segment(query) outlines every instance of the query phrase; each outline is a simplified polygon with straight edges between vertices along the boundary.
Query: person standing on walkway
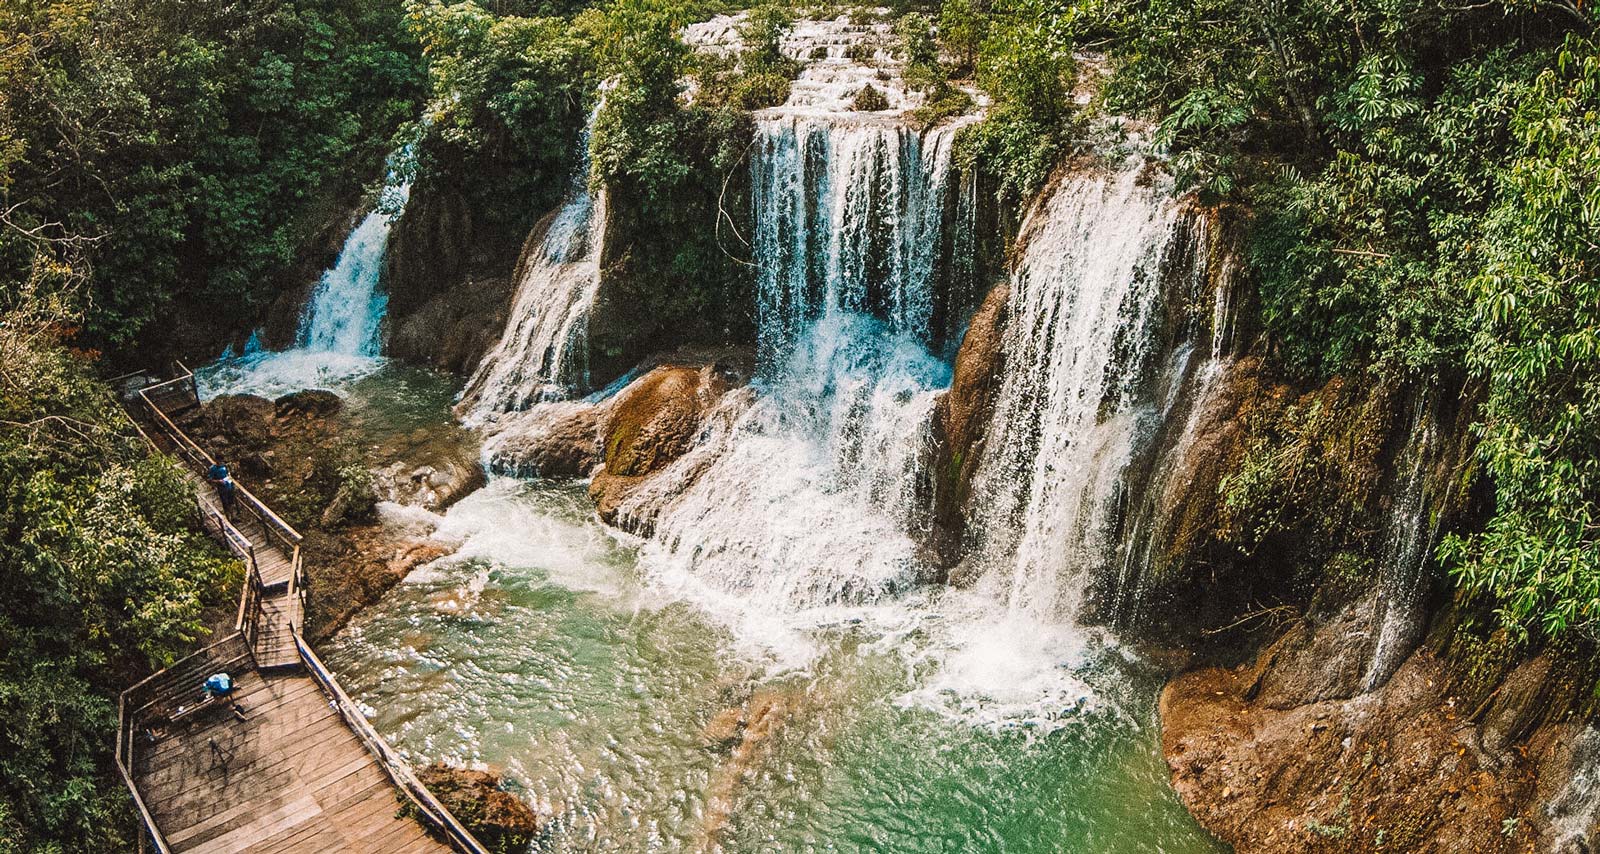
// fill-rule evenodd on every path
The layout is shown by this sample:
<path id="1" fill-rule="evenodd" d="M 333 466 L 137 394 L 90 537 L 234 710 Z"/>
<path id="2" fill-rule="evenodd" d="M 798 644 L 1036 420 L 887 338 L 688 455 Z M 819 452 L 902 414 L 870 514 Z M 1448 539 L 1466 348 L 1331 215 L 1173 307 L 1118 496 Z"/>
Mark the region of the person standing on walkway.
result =
<path id="1" fill-rule="evenodd" d="M 231 520 L 234 514 L 234 508 L 236 497 L 236 485 L 232 479 L 228 468 L 220 462 L 215 462 L 210 467 L 206 476 L 207 480 L 213 484 L 217 491 L 218 497 L 225 517 Z"/>

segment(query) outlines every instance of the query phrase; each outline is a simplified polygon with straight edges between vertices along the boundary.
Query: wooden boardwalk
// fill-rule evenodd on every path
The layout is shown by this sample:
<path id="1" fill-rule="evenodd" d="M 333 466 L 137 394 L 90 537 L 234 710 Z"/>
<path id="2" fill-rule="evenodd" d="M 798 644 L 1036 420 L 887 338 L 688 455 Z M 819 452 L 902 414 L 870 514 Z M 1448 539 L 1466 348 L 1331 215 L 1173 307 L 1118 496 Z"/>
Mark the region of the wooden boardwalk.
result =
<path id="1" fill-rule="evenodd" d="M 198 513 L 206 529 L 247 565 L 235 632 L 125 691 L 119 705 L 118 764 L 158 852 L 369 852 L 373 854 L 458 851 L 487 854 L 373 729 L 300 635 L 305 595 L 298 533 L 240 485 L 233 520 L 223 516 L 212 486 L 201 475 L 213 460 L 170 419 L 172 414 L 199 404 L 192 374 L 184 369 L 178 378 L 137 389 L 128 396 L 137 421 L 152 444 L 180 459 L 195 488 Z M 215 672 L 229 672 L 237 687 L 226 701 L 204 702 L 200 683 Z"/>

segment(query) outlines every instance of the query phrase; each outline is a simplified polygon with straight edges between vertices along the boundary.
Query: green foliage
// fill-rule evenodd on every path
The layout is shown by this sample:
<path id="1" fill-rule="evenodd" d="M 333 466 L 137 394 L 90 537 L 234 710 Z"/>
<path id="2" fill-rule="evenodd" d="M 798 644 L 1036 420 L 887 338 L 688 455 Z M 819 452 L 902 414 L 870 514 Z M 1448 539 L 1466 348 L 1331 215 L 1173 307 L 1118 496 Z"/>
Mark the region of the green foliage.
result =
<path id="1" fill-rule="evenodd" d="M 150 455 L 105 389 L 89 376 L 85 362 L 54 343 L 60 315 L 29 298 L 29 304 L 12 306 L 0 320 L 0 515 L 0 718 L 0 829 L 12 850 L 119 852 L 133 849 L 135 828 L 126 792 L 114 770 L 115 696 L 120 689 L 151 668 L 165 665 L 203 635 L 202 607 L 236 589 L 242 570 L 190 527 L 193 491 L 171 460 Z"/>
<path id="2" fill-rule="evenodd" d="M 933 35 L 931 21 L 920 13 L 911 13 L 903 16 L 895 23 L 895 33 L 899 41 L 897 52 L 903 63 L 902 77 L 910 87 L 921 90 L 929 90 L 947 79 L 947 74 L 939 61 L 937 44 Z"/>
<path id="3" fill-rule="evenodd" d="M 620 296 L 609 302 L 615 324 L 602 320 L 591 326 L 591 343 L 615 374 L 627 369 L 649 352 L 688 341 L 715 342 L 738 338 L 747 321 L 749 276 L 725 241 L 742 249 L 726 224 L 742 221 L 728 211 L 737 195 L 726 188 L 747 173 L 742 164 L 752 136 L 748 115 L 740 107 L 725 64 L 697 65 L 678 35 L 686 18 L 683 8 L 656 0 L 616 0 L 580 15 L 579 22 L 599 48 L 603 76 L 612 81 L 597 117 L 591 144 L 592 182 L 607 192 L 609 220 L 608 251 L 617 258 L 608 270 L 608 281 Z M 700 89 L 692 101 L 684 97 L 684 74 L 693 69 L 699 71 Z M 740 63 L 759 68 L 774 61 L 759 44 Z M 629 331 L 626 338 L 607 333 L 608 324 Z M 774 41 L 777 24 L 769 22 L 762 30 Z"/>
<path id="4" fill-rule="evenodd" d="M 1518 630 L 1536 629 L 1551 637 L 1575 628 L 1594 636 L 1600 631 L 1600 338 L 1600 251 L 1593 239 L 1600 222 L 1600 129 L 1600 53 L 1594 40 L 1572 36 L 1519 102 L 1511 126 L 1516 142 L 1515 156 L 1501 176 L 1501 189 L 1488 218 L 1482 270 L 1470 283 L 1478 325 L 1469 354 L 1471 365 L 1489 379 L 1489 396 L 1478 431 L 1482 458 L 1496 485 L 1495 515 L 1482 533 L 1449 539 L 1443 551 L 1454 560 L 1458 579 L 1468 590 L 1492 593 L 1505 623 Z"/>
<path id="5" fill-rule="evenodd" d="M 434 0 L 407 0 L 406 13 L 412 31 L 422 46 L 433 94 L 420 131 L 416 169 L 424 185 L 459 193 L 474 212 L 477 222 L 501 242 L 517 247 L 536 218 L 559 202 L 578 156 L 577 139 L 595 83 L 593 48 L 581 33 L 559 18 L 496 17 L 472 2 L 447 4 Z"/>
<path id="6" fill-rule="evenodd" d="M 0 187 L 4 187 L 7 227 L 0 231 L 0 245 L 35 230 L 82 240 L 80 275 L 93 272 L 84 300 L 95 307 L 84 317 L 93 341 L 124 348 L 145 325 L 178 307 L 248 318 L 272 296 L 274 277 L 286 269 L 334 200 L 349 195 L 376 172 L 392 129 L 413 110 L 417 74 L 392 0 L 296 0 L 260 8 L 184 0 L 127 0 L 120 2 L 17 0 L 0 7 L 0 129 Z M 0 280 L 13 282 L 29 277 L 30 251 L 0 248 Z"/>
<path id="7" fill-rule="evenodd" d="M 775 2 L 768 2 L 750 9 L 747 18 L 741 28 L 741 35 L 744 47 L 739 63 L 748 70 L 778 74 L 791 79 L 799 70 L 799 64 L 785 56 L 781 51 L 782 41 L 793 26 L 793 14 L 790 9 Z"/>
<path id="8" fill-rule="evenodd" d="M 875 112 L 888 110 L 891 106 L 886 96 L 880 91 L 868 83 L 852 98 L 851 109 L 860 112 Z"/>
<path id="9" fill-rule="evenodd" d="M 984 121 L 962 135 L 961 158 L 969 166 L 980 162 L 998 177 L 1000 196 L 1021 202 L 1040 189 L 1066 151 L 1075 125 L 1069 95 L 1075 75 L 1071 37 L 1062 27 L 1058 15 L 1041 0 L 1007 0 L 997 6 L 978 55 L 976 72 L 979 85 L 990 95 L 992 105 Z"/>
<path id="10" fill-rule="evenodd" d="M 939 41 L 955 61 L 950 74 L 960 77 L 971 76 L 975 71 L 980 51 L 988 33 L 988 19 L 980 10 L 975 0 L 945 0 L 940 9 L 938 24 Z"/>
<path id="11" fill-rule="evenodd" d="M 638 185 L 647 201 L 667 205 L 673 190 L 690 177 L 691 167 L 678 143 L 686 116 L 679 103 L 690 54 L 676 34 L 685 23 L 681 7 L 659 0 L 617 0 L 603 8 L 591 9 L 579 18 L 598 50 L 603 76 L 616 81 L 598 116 L 591 144 L 593 174 L 600 180 L 625 180 Z"/>
<path id="12" fill-rule="evenodd" d="M 1372 55 L 1362 62 L 1346 87 L 1335 92 L 1327 122 L 1349 140 L 1320 172 L 1306 177 L 1291 169 L 1254 191 L 1262 214 L 1252 248 L 1252 260 L 1261 277 L 1262 317 L 1289 368 L 1311 377 L 1371 367 L 1396 376 L 1435 379 L 1458 369 L 1470 341 L 1473 313 L 1465 284 L 1479 263 L 1485 212 L 1495 191 L 1494 178 L 1509 142 L 1506 128 L 1536 69 L 1538 56 L 1497 51 L 1455 66 L 1436 97 L 1424 98 L 1421 79 L 1410 64 L 1393 55 Z"/>
<path id="13" fill-rule="evenodd" d="M 1478 423 L 1479 455 L 1494 487 L 1494 511 L 1484 530 L 1447 537 L 1441 553 L 1467 592 L 1491 596 L 1506 627 L 1555 637 L 1576 627 L 1592 635 L 1600 628 L 1600 550 L 1595 533 L 1600 512 L 1600 320 L 1593 235 L 1600 204 L 1591 176 L 1600 173 L 1595 116 L 1600 114 L 1600 72 L 1593 11 L 1574 4 L 1540 2 L 1442 7 L 1373 0 L 1266 5 L 1237 0 L 1157 1 L 1086 8 L 1111 49 L 1115 72 L 1104 94 L 1108 108 L 1158 120 L 1157 143 L 1167 149 L 1180 180 L 1207 195 L 1241 197 L 1259 213 L 1249 257 L 1258 283 L 1264 340 L 1281 363 L 1305 378 L 1357 372 L 1382 380 L 1454 386 L 1468 372 L 1487 382 L 1488 398 Z M 1233 486 L 1249 486 L 1248 467 Z"/>

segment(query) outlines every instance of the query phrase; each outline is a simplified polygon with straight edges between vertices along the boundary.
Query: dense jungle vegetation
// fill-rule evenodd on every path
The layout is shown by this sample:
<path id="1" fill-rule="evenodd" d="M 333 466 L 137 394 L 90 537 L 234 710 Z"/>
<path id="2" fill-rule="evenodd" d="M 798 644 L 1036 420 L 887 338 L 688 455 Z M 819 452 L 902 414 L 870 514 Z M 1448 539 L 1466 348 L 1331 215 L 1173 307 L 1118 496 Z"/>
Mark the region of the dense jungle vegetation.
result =
<path id="1" fill-rule="evenodd" d="M 681 25 L 723 9 L 653 0 L 445 3 L 434 0 L 50 0 L 9 0 L 0 4 L 0 475 L 6 499 L 0 525 L 0 851 L 127 851 L 135 830 L 110 758 L 116 690 L 198 638 L 203 600 L 228 585 L 231 569 L 184 527 L 189 502 L 170 466 L 140 450 L 93 378 L 183 325 L 213 326 L 212 340 L 254 323 L 314 234 L 378 179 L 385 153 L 411 141 L 419 179 L 457 185 L 492 227 L 517 235 L 555 204 L 579 160 L 577 129 L 598 105 L 589 180 L 607 185 L 618 208 L 673 239 L 637 249 L 642 313 L 692 317 L 745 274 L 720 243 L 720 190 L 744 150 L 748 109 L 782 102 L 795 69 L 775 48 L 795 9 L 769 4 L 750 18 L 745 54 L 728 61 L 693 56 L 676 38 Z M 1283 370 L 1309 383 L 1337 373 L 1475 391 L 1481 476 L 1493 491 L 1493 512 L 1481 529 L 1449 537 L 1440 558 L 1461 588 L 1489 602 L 1505 626 L 1535 639 L 1600 633 L 1600 140 L 1600 14 L 1569 0 L 1452 3 L 1415 0 L 948 0 L 882 10 L 836 6 L 807 13 L 894 17 L 908 80 L 930 92 L 929 123 L 970 106 L 951 81 L 971 79 L 992 99 L 987 119 L 960 140 L 963 163 L 989 171 L 1007 204 L 1020 207 L 1064 157 L 1107 138 L 1102 115 L 1144 122 L 1187 188 L 1253 212 L 1252 260 L 1263 344 Z M 1074 84 L 1102 71 L 1082 51 L 1107 58 L 1089 107 L 1074 104 Z"/>

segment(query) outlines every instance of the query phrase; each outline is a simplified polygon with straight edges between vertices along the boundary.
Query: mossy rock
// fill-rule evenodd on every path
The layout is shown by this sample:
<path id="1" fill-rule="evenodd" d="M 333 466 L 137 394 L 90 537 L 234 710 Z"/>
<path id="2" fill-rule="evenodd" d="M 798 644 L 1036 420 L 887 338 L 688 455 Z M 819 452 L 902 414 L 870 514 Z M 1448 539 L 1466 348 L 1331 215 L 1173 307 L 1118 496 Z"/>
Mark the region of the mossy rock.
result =
<path id="1" fill-rule="evenodd" d="M 867 83 L 855 96 L 851 106 L 852 110 L 860 112 L 876 112 L 888 110 L 891 106 L 887 97 L 881 91 Z"/>

